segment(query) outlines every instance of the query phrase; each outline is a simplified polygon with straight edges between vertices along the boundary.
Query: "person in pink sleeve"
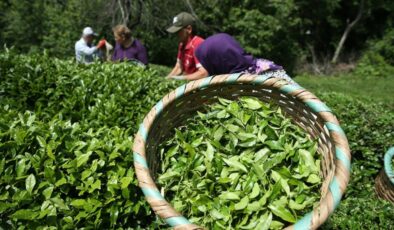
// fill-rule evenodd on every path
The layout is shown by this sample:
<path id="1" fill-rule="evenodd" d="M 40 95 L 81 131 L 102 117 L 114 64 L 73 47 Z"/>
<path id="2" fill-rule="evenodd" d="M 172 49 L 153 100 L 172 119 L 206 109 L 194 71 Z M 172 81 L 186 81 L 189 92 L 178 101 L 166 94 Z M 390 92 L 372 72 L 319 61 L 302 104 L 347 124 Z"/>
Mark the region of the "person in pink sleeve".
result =
<path id="1" fill-rule="evenodd" d="M 166 30 L 170 33 L 177 33 L 179 39 L 179 43 L 177 59 L 176 65 L 168 75 L 167 78 L 174 78 L 178 79 L 193 80 L 198 79 L 208 74 L 204 67 L 200 64 L 199 60 L 195 57 L 195 51 L 204 40 L 204 39 L 196 35 L 194 30 L 195 26 L 195 19 L 190 13 L 183 12 L 174 17 L 173 24 Z"/>

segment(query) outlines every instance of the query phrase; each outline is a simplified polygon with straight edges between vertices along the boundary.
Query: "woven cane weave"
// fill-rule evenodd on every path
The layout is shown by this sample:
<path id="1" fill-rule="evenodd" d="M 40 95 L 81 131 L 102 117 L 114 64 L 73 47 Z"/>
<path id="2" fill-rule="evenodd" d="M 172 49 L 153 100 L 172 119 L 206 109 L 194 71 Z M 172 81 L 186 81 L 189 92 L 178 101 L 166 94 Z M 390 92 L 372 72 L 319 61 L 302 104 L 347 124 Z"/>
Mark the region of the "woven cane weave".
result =
<path id="1" fill-rule="evenodd" d="M 375 181 L 375 190 L 378 196 L 383 199 L 387 200 L 394 204 L 394 171 L 392 167 L 392 163 L 391 163 L 394 156 L 394 147 L 391 147 L 386 153 L 384 157 L 384 169 L 381 170 Z"/>
<path id="2" fill-rule="evenodd" d="M 191 117 L 196 115 L 204 106 L 217 102 L 219 97 L 234 100 L 241 96 L 254 96 L 263 101 L 279 105 L 285 115 L 313 137 L 318 139 L 318 153 L 322 155 L 321 172 L 323 179 L 321 190 L 321 199 L 317 207 L 293 225 L 287 227 L 287 229 L 315 229 L 324 223 L 340 202 L 349 180 L 351 155 L 347 139 L 336 118 L 329 108 L 314 95 L 298 85 L 291 84 L 285 80 L 275 77 L 275 72 L 260 75 L 240 74 L 220 75 L 197 80 L 181 86 L 168 94 L 154 106 L 144 119 L 134 140 L 133 151 L 136 174 L 141 188 L 153 210 L 171 226 L 175 229 L 200 229 L 202 228 L 191 223 L 171 206 L 160 193 L 155 183 L 156 175 L 160 165 L 158 157 L 158 145 L 173 135 L 174 128 L 181 126 Z"/>

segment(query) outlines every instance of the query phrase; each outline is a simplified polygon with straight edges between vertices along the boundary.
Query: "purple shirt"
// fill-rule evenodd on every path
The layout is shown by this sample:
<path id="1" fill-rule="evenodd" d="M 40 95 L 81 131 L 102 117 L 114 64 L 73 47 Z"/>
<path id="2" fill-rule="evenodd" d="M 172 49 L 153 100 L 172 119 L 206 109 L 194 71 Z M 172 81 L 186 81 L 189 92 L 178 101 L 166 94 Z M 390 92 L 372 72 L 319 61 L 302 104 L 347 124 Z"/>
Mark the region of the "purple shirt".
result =
<path id="1" fill-rule="evenodd" d="M 141 61 L 144 65 L 148 64 L 147 53 L 145 48 L 142 44 L 141 42 L 136 39 L 135 38 L 131 46 L 127 48 L 124 48 L 118 43 L 117 42 L 112 56 L 112 61 L 135 60 Z"/>
<path id="2" fill-rule="evenodd" d="M 264 71 L 282 69 L 282 67 L 277 65 L 270 61 L 262 59 L 255 59 L 252 55 L 247 53 L 233 37 L 224 33 L 219 33 L 209 37 L 195 50 L 195 55 L 202 65 L 208 72 L 211 75 L 245 72 L 254 73 L 260 73 Z M 262 61 L 266 63 L 266 68 L 262 71 Z"/>

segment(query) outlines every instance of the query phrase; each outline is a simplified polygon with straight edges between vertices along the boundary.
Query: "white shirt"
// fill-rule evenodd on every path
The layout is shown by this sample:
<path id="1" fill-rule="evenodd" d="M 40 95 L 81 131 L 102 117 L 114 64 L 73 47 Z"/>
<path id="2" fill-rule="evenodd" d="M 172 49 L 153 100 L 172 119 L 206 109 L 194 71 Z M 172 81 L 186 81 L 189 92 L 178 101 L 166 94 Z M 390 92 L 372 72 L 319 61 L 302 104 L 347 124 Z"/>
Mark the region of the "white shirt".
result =
<path id="1" fill-rule="evenodd" d="M 99 56 L 97 47 L 95 46 L 89 47 L 86 42 L 82 37 L 80 40 L 75 43 L 75 53 L 77 62 L 84 63 L 89 63 L 93 62 L 95 58 L 96 58 Z"/>

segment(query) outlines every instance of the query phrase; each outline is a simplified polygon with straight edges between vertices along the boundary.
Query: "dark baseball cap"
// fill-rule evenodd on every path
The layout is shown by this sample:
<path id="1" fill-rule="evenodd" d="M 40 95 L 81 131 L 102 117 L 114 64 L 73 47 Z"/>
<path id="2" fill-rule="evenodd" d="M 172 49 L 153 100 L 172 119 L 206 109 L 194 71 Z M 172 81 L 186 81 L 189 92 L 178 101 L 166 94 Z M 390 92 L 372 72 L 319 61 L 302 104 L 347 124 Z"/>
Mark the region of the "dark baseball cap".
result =
<path id="1" fill-rule="evenodd" d="M 177 15 L 173 18 L 173 22 L 171 26 L 168 29 L 167 27 L 167 32 L 171 33 L 175 33 L 182 29 L 183 28 L 189 25 L 194 25 L 196 20 L 195 19 L 190 13 L 185 12 L 181 12 L 181 13 Z"/>

